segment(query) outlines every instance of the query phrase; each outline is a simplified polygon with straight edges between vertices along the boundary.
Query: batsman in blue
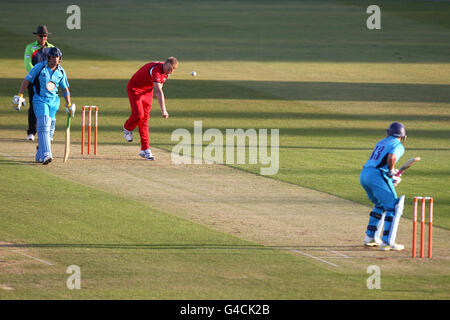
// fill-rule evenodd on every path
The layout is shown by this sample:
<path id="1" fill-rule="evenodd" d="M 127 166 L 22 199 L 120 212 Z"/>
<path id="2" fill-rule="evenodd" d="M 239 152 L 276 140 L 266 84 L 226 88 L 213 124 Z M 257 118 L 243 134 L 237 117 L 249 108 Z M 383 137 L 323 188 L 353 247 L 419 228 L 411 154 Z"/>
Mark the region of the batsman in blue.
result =
<path id="1" fill-rule="evenodd" d="M 393 122 L 389 127 L 385 138 L 379 141 L 374 148 L 368 160 L 364 165 L 360 175 L 360 182 L 374 206 L 370 214 L 369 220 L 364 241 L 364 245 L 368 247 L 379 247 L 380 250 L 403 250 L 404 246 L 395 242 L 399 223 L 404 207 L 404 196 L 398 197 L 395 188 L 400 183 L 401 178 L 394 166 L 403 155 L 405 151 L 403 143 L 406 139 L 406 130 L 404 124 L 397 122 Z"/>

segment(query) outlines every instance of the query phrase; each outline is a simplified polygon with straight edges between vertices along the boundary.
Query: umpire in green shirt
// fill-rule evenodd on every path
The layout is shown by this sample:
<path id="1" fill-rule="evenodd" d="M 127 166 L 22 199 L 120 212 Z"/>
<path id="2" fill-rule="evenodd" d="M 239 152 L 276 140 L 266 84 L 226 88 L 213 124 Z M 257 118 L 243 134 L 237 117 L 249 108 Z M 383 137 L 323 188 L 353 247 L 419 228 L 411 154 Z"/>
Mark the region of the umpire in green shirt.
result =
<path id="1" fill-rule="evenodd" d="M 36 32 L 32 33 L 36 35 L 37 40 L 26 47 L 24 57 L 24 62 L 25 68 L 27 73 L 32 69 L 34 65 L 40 62 L 47 60 L 47 48 L 55 47 L 51 44 L 47 42 L 49 33 L 46 25 L 38 25 Z M 31 82 L 28 87 L 29 102 L 28 117 L 28 121 L 27 140 L 34 141 L 36 133 L 36 117 L 33 108 L 33 102 L 32 102 L 34 93 L 33 89 L 33 85 Z"/>

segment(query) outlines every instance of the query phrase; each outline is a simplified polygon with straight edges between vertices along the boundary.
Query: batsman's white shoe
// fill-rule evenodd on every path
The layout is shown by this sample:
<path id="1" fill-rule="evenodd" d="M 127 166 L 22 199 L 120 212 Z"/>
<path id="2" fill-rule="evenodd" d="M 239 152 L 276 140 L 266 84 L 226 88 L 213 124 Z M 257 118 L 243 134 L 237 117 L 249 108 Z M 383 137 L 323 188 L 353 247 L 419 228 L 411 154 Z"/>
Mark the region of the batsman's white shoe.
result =
<path id="1" fill-rule="evenodd" d="M 371 237 L 370 237 L 366 235 L 364 239 L 364 246 L 369 247 L 376 247 L 380 246 L 381 242 L 382 241 L 377 241 L 375 238 Z"/>
<path id="2" fill-rule="evenodd" d="M 133 140 L 132 131 L 126 130 L 128 129 L 123 128 L 125 140 L 128 142 L 132 142 Z"/>
<path id="3" fill-rule="evenodd" d="M 155 158 L 152 154 L 151 150 L 149 149 L 145 149 L 147 150 L 141 150 L 139 153 L 139 155 L 145 159 L 150 160 L 155 160 Z"/>
<path id="4" fill-rule="evenodd" d="M 384 242 L 382 242 L 380 246 L 380 250 L 384 251 L 388 251 L 392 250 L 395 251 L 399 251 L 404 249 L 404 245 L 399 244 L 395 243 L 392 245 L 390 245 Z"/>
<path id="5" fill-rule="evenodd" d="M 35 138 L 34 134 L 28 134 L 27 139 L 29 141 L 34 141 L 35 139 Z"/>
<path id="6" fill-rule="evenodd" d="M 47 165 L 48 164 L 53 160 L 51 156 L 49 155 L 45 157 L 42 163 L 43 165 Z"/>

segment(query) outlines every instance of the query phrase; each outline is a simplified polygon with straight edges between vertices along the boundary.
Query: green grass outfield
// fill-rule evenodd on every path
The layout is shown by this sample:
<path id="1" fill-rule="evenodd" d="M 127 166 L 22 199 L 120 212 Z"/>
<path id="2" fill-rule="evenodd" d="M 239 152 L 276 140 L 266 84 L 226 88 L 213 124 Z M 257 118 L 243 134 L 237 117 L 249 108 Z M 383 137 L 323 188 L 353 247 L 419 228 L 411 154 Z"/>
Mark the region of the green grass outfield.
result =
<path id="1" fill-rule="evenodd" d="M 2 161 L 0 168 L 2 179 L 2 202 L 7 209 L 2 210 L 2 225 L 1 238 L 14 242 L 25 242 L 28 249 L 39 249 L 47 259 L 60 265 L 77 264 L 82 272 L 82 290 L 69 291 L 65 285 L 65 270 L 57 266 L 38 265 L 26 266 L 21 274 L 13 277 L 7 272 L 0 274 L 0 283 L 15 287 L 15 292 L 0 291 L 1 298 L 34 298 L 159 299 L 210 299 L 246 298 L 285 299 L 294 297 L 333 298 L 326 286 L 315 292 L 310 291 L 316 281 L 315 266 L 291 255 L 259 246 L 152 209 L 139 203 L 98 191 L 61 179 L 49 176 L 32 168 Z M 324 270 L 330 278 L 335 278 L 335 285 L 346 291 L 344 284 L 364 290 L 364 283 L 357 274 L 349 278 L 344 274 L 333 274 Z M 12 190 L 4 188 L 5 185 L 16 185 L 18 180 L 23 182 L 19 189 Z M 36 185 L 44 186 L 36 190 Z"/>
<path id="2" fill-rule="evenodd" d="M 13 112 L 10 102 L 25 74 L 22 61 L 24 46 L 33 41 L 32 31 L 44 20 L 52 33 L 50 40 L 64 51 L 63 65 L 68 73 L 73 100 L 78 105 L 88 104 L 100 106 L 100 144 L 123 144 L 121 126 L 130 113 L 125 90 L 128 79 L 145 62 L 175 55 L 182 61 L 179 68 L 164 87 L 170 119 L 162 119 L 155 101 L 150 124 L 151 145 L 170 150 L 174 144 L 169 137 L 177 127 L 192 130 L 194 120 L 203 120 L 203 128 L 280 128 L 280 171 L 273 178 L 332 194 L 363 204 L 370 205 L 359 183 L 359 172 L 376 142 L 384 136 L 387 126 L 394 121 L 402 121 L 407 127 L 406 153 L 400 162 L 419 155 L 423 160 L 406 173 L 397 191 L 410 199 L 415 195 L 432 195 L 435 199 L 435 226 L 450 229 L 450 43 L 450 2 L 398 1 L 379 1 L 382 12 L 382 31 L 368 31 L 365 26 L 367 2 L 345 1 L 147 1 L 80 1 L 82 30 L 69 31 L 65 27 L 67 1 L 40 3 L 17 1 L 12 4 L 1 2 L 0 57 L 0 139 L 25 139 L 26 112 Z M 396 298 L 412 299 L 449 297 L 449 277 L 408 273 L 383 277 L 383 284 L 394 290 L 376 293 L 365 288 L 366 273 L 352 274 L 334 271 L 281 251 L 263 250 L 259 246 L 149 208 L 137 203 L 47 175 L 39 170 L 4 159 L 0 162 L 2 199 L 0 241 L 30 243 L 46 257 L 61 262 L 76 258 L 75 264 L 92 267 L 86 291 L 70 292 L 64 287 L 64 270 L 53 273 L 38 267 L 10 280 L 7 274 L 0 275 L 0 283 L 10 281 L 17 291 L 0 291 L 1 298 L 265 298 L 269 299 Z M 71 130 L 74 143 L 80 142 L 80 112 Z M 259 166 L 235 165 L 242 170 L 259 173 Z M 66 208 L 68 199 L 77 199 L 77 212 Z M 56 130 L 62 134 L 64 123 L 61 109 Z M 406 206 L 405 217 L 411 218 L 411 201 Z M 48 183 L 56 185 L 50 190 L 38 187 Z M 44 199 L 50 194 L 55 195 L 50 203 Z M 207 245 L 199 254 L 198 243 Z M 193 70 L 197 71 L 197 78 L 188 74 Z"/>

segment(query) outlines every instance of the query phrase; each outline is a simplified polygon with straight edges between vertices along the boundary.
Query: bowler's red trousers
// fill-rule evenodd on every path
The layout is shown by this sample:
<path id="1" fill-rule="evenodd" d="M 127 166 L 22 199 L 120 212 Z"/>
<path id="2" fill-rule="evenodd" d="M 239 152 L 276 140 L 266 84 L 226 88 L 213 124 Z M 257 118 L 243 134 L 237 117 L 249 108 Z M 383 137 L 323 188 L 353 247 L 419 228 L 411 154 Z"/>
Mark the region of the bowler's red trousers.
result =
<path id="1" fill-rule="evenodd" d="M 124 127 L 126 130 L 133 131 L 137 127 L 139 127 L 139 131 L 141 142 L 141 150 L 145 150 L 149 148 L 149 129 L 148 122 L 149 120 L 153 97 L 153 88 L 149 91 L 142 92 L 134 90 L 129 84 L 127 87 L 127 91 L 130 103 L 131 110 L 131 114 L 127 121 L 125 122 Z"/>

